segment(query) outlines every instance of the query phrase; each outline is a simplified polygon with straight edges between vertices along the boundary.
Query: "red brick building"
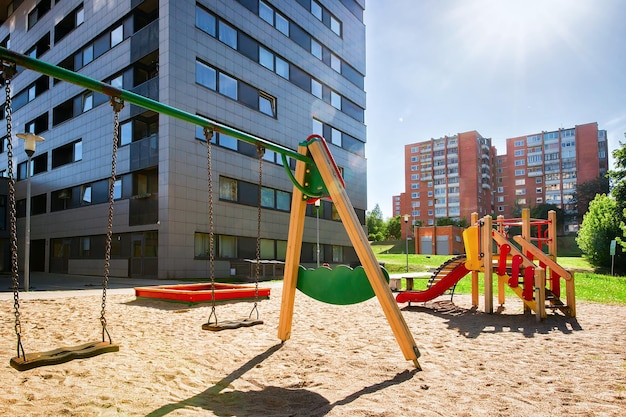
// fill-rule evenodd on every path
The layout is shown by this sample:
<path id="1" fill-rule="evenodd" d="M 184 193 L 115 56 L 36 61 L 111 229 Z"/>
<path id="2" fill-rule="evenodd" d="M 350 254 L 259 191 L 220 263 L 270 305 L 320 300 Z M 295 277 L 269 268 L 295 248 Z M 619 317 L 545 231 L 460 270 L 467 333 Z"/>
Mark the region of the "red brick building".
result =
<path id="1" fill-rule="evenodd" d="M 565 232 L 574 232 L 578 230 L 576 207 L 574 201 L 576 186 L 605 174 L 608 169 L 608 151 L 606 130 L 598 130 L 598 125 L 594 122 L 573 127 L 513 137 L 506 140 L 506 153 L 498 155 L 489 138 L 484 138 L 476 130 L 405 145 L 405 182 L 404 192 L 393 197 L 393 216 L 409 214 L 412 225 L 434 226 L 439 218 L 465 219 L 469 222 L 471 212 L 477 212 L 481 216 L 492 214 L 513 217 L 518 209 L 545 203 L 557 205 L 572 216 L 566 216 Z M 407 229 L 403 228 L 402 234 L 405 239 Z"/>

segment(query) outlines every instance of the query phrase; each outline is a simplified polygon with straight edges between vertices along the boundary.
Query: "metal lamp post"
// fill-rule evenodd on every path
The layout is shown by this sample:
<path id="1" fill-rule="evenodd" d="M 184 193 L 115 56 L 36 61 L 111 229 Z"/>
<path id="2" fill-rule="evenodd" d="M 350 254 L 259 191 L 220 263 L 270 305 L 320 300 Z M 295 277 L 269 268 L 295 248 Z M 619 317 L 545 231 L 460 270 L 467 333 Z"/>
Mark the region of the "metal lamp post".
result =
<path id="1" fill-rule="evenodd" d="M 30 228 L 31 206 L 31 183 L 30 179 L 31 163 L 31 159 L 35 152 L 36 148 L 36 142 L 43 142 L 44 138 L 29 132 L 25 133 L 20 133 L 16 134 L 17 137 L 24 140 L 24 144 L 25 152 L 27 155 L 26 178 L 27 182 L 26 201 L 26 211 L 25 234 L 24 267 L 24 291 L 29 292 L 30 266 Z"/>
<path id="2" fill-rule="evenodd" d="M 408 225 L 409 215 L 407 214 L 406 213 L 403 217 L 406 227 L 406 272 L 410 271 L 409 270 L 409 258 L 408 254 L 409 230 Z"/>
<path id="3" fill-rule="evenodd" d="M 319 212 L 321 204 L 321 199 L 317 199 L 314 204 L 316 209 L 316 252 L 317 268 L 319 268 L 320 264 L 320 253 L 319 232 Z"/>

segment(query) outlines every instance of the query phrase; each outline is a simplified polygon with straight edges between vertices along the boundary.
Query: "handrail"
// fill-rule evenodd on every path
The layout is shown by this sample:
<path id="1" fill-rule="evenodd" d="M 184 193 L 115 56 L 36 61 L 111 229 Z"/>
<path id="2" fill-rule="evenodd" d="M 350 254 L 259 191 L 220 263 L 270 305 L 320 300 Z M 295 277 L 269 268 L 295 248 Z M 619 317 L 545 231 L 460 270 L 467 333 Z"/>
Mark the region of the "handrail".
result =
<path id="1" fill-rule="evenodd" d="M 524 239 L 520 235 L 514 236 L 514 240 L 521 245 L 522 249 L 527 251 L 537 258 L 547 266 L 551 271 L 556 273 L 560 276 L 567 281 L 572 280 L 572 276 L 570 272 L 569 272 L 559 265 L 542 251 L 534 245 Z"/>
<path id="2" fill-rule="evenodd" d="M 131 104 L 201 126 L 217 132 L 222 133 L 251 144 L 258 145 L 270 150 L 306 163 L 313 164 L 312 158 L 285 147 L 229 127 L 217 122 L 195 115 L 126 90 L 115 87 L 80 74 L 34 58 L 0 47 L 0 59 L 13 62 L 18 65 L 35 71 L 82 87 L 112 97 L 118 97 Z"/>

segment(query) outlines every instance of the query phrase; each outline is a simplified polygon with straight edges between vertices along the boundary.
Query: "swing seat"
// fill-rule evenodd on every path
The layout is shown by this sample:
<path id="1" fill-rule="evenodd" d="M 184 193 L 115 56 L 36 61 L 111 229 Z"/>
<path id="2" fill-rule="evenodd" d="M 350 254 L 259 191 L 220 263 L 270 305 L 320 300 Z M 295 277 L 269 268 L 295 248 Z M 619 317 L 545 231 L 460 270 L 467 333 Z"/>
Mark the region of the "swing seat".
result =
<path id="1" fill-rule="evenodd" d="M 202 325 L 202 330 L 216 331 L 236 329 L 242 327 L 251 327 L 251 326 L 263 324 L 263 320 L 246 318 L 247 319 L 237 320 L 223 321 L 215 323 L 206 323 Z"/>
<path id="2" fill-rule="evenodd" d="M 368 300 L 376 295 L 371 285 L 363 267 L 359 266 L 353 269 L 345 265 L 340 265 L 333 269 L 323 266 L 316 269 L 308 269 L 302 266 L 299 267 L 297 283 L 296 287 L 303 293 L 321 302 L 338 305 L 343 305 L 356 304 Z M 381 270 L 387 282 L 389 282 L 389 273 L 381 266 Z"/>
<path id="3" fill-rule="evenodd" d="M 75 359 L 80 359 L 87 358 L 110 352 L 115 352 L 119 351 L 119 345 L 108 342 L 90 342 L 80 345 L 72 347 L 63 347 L 48 351 L 28 353 L 23 357 L 12 357 L 9 364 L 18 371 L 23 371 L 39 367 L 59 364 L 71 361 Z"/>

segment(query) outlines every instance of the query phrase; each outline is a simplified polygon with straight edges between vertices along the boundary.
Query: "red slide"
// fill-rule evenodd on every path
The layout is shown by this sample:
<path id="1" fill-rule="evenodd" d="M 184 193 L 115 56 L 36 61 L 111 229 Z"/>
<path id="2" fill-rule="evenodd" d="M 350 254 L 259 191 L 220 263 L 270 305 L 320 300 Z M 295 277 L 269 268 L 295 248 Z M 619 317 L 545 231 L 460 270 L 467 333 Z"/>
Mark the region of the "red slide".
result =
<path id="1" fill-rule="evenodd" d="M 453 286 L 470 272 L 465 266 L 465 263 L 461 263 L 452 270 L 431 287 L 423 291 L 406 291 L 398 293 L 395 300 L 399 303 L 414 302 L 424 302 L 432 300 L 444 294 L 446 290 L 453 287 Z"/>

